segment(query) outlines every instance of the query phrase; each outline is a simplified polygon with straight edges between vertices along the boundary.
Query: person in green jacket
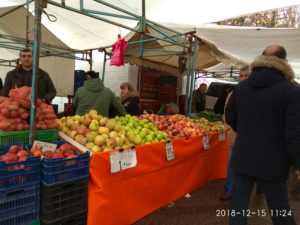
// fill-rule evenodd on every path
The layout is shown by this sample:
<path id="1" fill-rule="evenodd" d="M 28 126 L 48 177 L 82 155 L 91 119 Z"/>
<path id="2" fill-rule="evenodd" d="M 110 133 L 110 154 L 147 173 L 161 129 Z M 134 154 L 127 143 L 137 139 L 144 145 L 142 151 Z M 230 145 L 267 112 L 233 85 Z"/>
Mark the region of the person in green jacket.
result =
<path id="1" fill-rule="evenodd" d="M 78 108 L 77 109 L 75 115 L 82 115 L 86 114 L 93 109 L 97 111 L 101 115 L 107 117 L 109 116 L 109 110 L 111 105 L 122 117 L 126 115 L 125 109 L 117 98 L 114 94 L 109 88 L 105 87 L 101 79 L 99 79 L 99 74 L 93 71 L 88 71 L 86 74 L 86 80 L 84 83 L 83 87 L 78 88 L 73 101 L 74 106 Z"/>

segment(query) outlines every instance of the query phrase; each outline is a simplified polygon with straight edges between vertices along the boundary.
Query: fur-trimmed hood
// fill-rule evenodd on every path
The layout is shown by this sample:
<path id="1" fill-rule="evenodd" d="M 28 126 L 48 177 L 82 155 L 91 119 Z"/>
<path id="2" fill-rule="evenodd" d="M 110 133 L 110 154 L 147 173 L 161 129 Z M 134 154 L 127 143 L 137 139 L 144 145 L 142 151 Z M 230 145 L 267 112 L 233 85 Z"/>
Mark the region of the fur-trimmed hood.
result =
<path id="1" fill-rule="evenodd" d="M 285 79 L 293 83 L 296 83 L 294 79 L 295 79 L 295 75 L 292 68 L 288 62 L 284 60 L 274 56 L 259 56 L 250 64 L 251 70 L 255 69 L 257 67 L 265 67 L 275 69 L 279 71 L 284 75 Z"/>

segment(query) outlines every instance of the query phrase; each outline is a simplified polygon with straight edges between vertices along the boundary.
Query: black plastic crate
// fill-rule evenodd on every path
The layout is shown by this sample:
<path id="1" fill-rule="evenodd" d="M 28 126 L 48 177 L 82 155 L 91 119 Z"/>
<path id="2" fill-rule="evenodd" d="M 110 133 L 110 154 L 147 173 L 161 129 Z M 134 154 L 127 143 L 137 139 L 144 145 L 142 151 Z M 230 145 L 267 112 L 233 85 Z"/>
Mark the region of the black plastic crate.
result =
<path id="1" fill-rule="evenodd" d="M 62 218 L 53 217 L 51 220 L 47 220 L 41 219 L 40 222 L 41 225 L 86 225 L 87 223 L 87 210 L 81 210 L 81 212 L 77 213 L 73 213 L 66 216 Z"/>
<path id="2" fill-rule="evenodd" d="M 41 220 L 50 221 L 54 218 L 59 219 L 64 218 L 68 212 L 76 213 L 82 211 L 82 209 L 87 209 L 88 184 L 88 178 L 56 185 L 50 185 L 52 186 L 41 184 L 41 201 L 40 214 Z"/>
<path id="3" fill-rule="evenodd" d="M 39 190 L 40 188 L 39 183 L 25 185 L 14 188 L 0 189 L 0 225 L 27 225 L 39 219 L 39 205 L 40 201 Z"/>

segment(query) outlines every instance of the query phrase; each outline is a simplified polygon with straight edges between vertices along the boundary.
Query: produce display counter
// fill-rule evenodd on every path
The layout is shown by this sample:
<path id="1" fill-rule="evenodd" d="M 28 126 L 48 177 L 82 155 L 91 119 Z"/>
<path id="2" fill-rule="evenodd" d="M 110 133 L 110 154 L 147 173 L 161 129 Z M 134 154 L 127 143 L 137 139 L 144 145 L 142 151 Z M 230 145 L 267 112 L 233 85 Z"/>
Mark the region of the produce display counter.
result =
<path id="1" fill-rule="evenodd" d="M 139 146 L 136 147 L 136 151 L 137 163 L 135 167 L 115 173 L 111 173 L 109 152 L 100 152 L 92 155 L 90 163 L 90 172 L 88 198 L 88 225 L 130 225 L 155 210 L 169 203 L 178 199 L 213 180 L 226 177 L 228 154 L 228 145 L 227 141 L 219 141 L 219 134 L 209 134 L 209 148 L 204 151 L 203 140 L 203 136 L 198 136 L 187 139 L 182 138 L 173 140 L 172 144 L 174 149 L 175 159 L 167 161 L 165 146 L 163 142 Z"/>

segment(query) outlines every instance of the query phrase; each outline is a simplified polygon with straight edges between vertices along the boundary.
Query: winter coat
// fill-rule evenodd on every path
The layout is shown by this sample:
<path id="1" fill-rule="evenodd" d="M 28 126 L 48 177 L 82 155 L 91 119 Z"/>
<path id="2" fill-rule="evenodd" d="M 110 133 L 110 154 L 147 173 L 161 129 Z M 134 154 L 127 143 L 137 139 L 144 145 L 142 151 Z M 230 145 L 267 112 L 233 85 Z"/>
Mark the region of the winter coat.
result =
<path id="1" fill-rule="evenodd" d="M 139 107 L 140 101 L 140 100 L 137 93 L 135 92 L 130 92 L 124 96 L 121 96 L 121 102 L 125 109 L 127 113 L 128 114 L 132 115 L 137 116 L 141 114 L 140 105 Z"/>
<path id="2" fill-rule="evenodd" d="M 227 140 L 229 144 L 229 146 L 233 146 L 236 138 L 236 132 L 231 128 L 229 124 L 225 123 L 227 122 L 225 120 L 224 127 L 225 125 L 225 129 L 227 132 Z M 227 104 L 232 94 L 232 92 L 230 92 L 227 97 L 226 100 L 225 105 L 225 109 Z M 225 119 L 225 115 L 223 115 L 224 117 Z"/>
<path id="3" fill-rule="evenodd" d="M 125 109 L 113 93 L 109 88 L 104 87 L 103 82 L 99 78 L 90 79 L 85 81 L 83 87 L 78 88 L 73 101 L 74 106 L 77 107 L 76 115 L 83 115 L 87 113 L 94 108 L 100 115 L 107 117 L 109 116 L 109 110 L 111 105 L 120 115 L 124 116 L 126 113 Z"/>
<path id="4" fill-rule="evenodd" d="M 300 88 L 293 84 L 294 74 L 292 69 L 286 61 L 272 56 L 260 56 L 251 64 L 252 72 L 248 79 L 240 82 L 235 88 L 226 108 L 225 118 L 227 123 L 237 132 L 237 136 L 234 146 L 234 151 L 232 157 L 232 167 L 240 173 L 262 179 L 271 180 L 286 180 L 288 176 L 290 161 L 292 159 L 296 168 L 300 168 Z"/>
<path id="5" fill-rule="evenodd" d="M 195 113 L 200 112 L 205 110 L 206 99 L 206 95 L 201 93 L 199 89 L 197 89 L 193 91 L 192 96 L 192 112 Z"/>
<path id="6" fill-rule="evenodd" d="M 23 69 L 20 67 L 8 72 L 5 79 L 4 85 L 2 91 L 2 95 L 4 96 L 8 96 L 9 92 L 10 89 L 17 88 L 23 86 L 27 86 L 31 87 L 32 83 L 32 69 L 31 71 L 27 71 Z M 52 81 L 48 73 L 41 69 L 39 69 L 37 75 L 37 97 L 41 99 L 43 99 L 49 104 L 56 95 L 56 90 Z"/>

